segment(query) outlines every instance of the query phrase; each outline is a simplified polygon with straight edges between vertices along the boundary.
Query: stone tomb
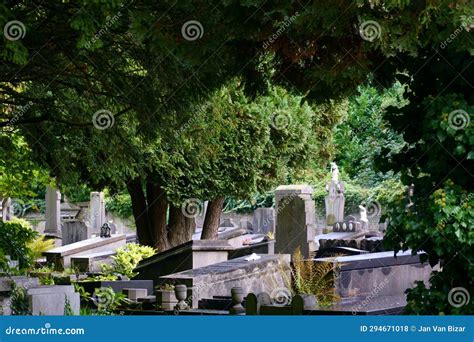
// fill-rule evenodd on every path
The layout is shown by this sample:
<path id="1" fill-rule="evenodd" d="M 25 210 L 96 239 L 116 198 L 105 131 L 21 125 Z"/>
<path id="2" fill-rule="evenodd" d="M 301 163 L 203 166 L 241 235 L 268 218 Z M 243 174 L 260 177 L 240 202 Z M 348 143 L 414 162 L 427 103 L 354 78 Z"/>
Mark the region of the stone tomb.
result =
<path id="1" fill-rule="evenodd" d="M 243 287 L 244 295 L 251 292 L 267 292 L 271 293 L 275 288 L 284 288 L 290 280 L 290 255 L 280 255 L 259 255 L 260 259 L 248 261 L 243 257 L 203 267 L 164 276 L 159 279 L 161 284 L 185 284 L 188 288 L 188 301 L 193 308 L 197 308 L 200 299 L 211 298 L 215 296 L 229 296 L 233 287 Z"/>
<path id="2" fill-rule="evenodd" d="M 41 286 L 28 288 L 27 293 L 27 297 L 32 315 L 60 316 L 65 314 L 66 298 L 69 304 L 69 307 L 74 315 L 79 315 L 80 307 L 80 295 L 74 291 L 74 286 L 70 285 L 53 285 L 49 286 Z"/>
<path id="3" fill-rule="evenodd" d="M 192 240 L 188 242 L 157 254 L 140 262 L 139 266 L 134 270 L 140 274 L 134 279 L 153 279 L 156 283 L 159 277 L 165 275 L 201 267 L 227 260 L 229 251 L 234 249 L 227 241 L 221 240 Z"/>
<path id="4" fill-rule="evenodd" d="M 303 256 L 308 257 L 316 250 L 316 245 L 314 239 L 316 235 L 315 205 L 312 199 L 313 189 L 307 185 L 286 185 L 278 187 L 275 191 L 276 215 L 275 253 L 281 253 L 290 254 L 294 253 L 297 248 L 300 248 Z"/>
<path id="5" fill-rule="evenodd" d="M 115 234 L 108 238 L 103 238 L 97 237 L 70 244 L 65 246 L 57 247 L 43 253 L 47 260 L 47 263 L 54 263 L 56 270 L 62 270 L 65 268 L 71 267 L 71 258 L 83 255 L 108 251 L 112 251 L 126 244 L 126 234 Z"/>
<path id="6" fill-rule="evenodd" d="M 394 251 L 389 252 L 371 253 L 359 255 L 313 259 L 317 262 L 328 262 L 333 263 L 335 269 L 339 269 L 334 274 L 334 281 L 336 294 L 343 299 L 347 298 L 363 296 L 379 297 L 403 295 L 407 289 L 413 287 L 415 281 L 423 281 L 427 284 L 430 275 L 433 269 L 427 262 L 421 263 L 419 255 L 411 255 L 411 251 L 398 253 L 396 259 L 394 256 Z"/>

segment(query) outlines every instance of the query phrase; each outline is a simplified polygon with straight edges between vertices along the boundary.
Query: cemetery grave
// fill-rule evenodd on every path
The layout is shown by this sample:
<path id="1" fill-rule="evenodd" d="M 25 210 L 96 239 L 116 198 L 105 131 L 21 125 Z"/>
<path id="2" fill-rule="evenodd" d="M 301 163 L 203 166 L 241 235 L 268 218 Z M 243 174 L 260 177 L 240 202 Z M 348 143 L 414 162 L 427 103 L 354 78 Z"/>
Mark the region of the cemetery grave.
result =
<path id="1" fill-rule="evenodd" d="M 95 312 L 99 314 L 160 315 L 174 314 L 189 315 L 244 315 L 398 314 L 402 312 L 406 302 L 405 291 L 417 281 L 427 281 L 432 271 L 438 269 L 421 260 L 422 254 L 412 255 L 410 251 L 398 253 L 383 250 L 384 224 L 369 226 L 366 208 L 360 205 L 360 214 L 345 215 L 344 183 L 338 180 L 338 167 L 333 162 L 325 200 L 326 225 L 317 222 L 313 188 L 307 185 L 282 185 L 275 189 L 275 208 L 257 208 L 252 221 L 244 219 L 237 225 L 229 217 L 222 220 L 215 240 L 200 240 L 201 231 L 197 228 L 190 241 L 160 252 L 149 250 L 146 256 L 134 264 L 123 263 L 122 255 L 131 256 L 134 236 L 115 233 L 115 227 L 105 221 L 104 195 L 93 191 L 90 197 L 90 219 L 78 215 L 83 209 L 78 205 L 60 203 L 61 193 L 49 187 L 46 192 L 46 227 L 43 234 L 61 245 L 42 253 L 46 258 L 36 260 L 45 267 L 23 276 L 9 276 L 6 269 L 0 280 L 2 314 L 16 313 L 9 305 L 14 292 L 23 287 L 26 298 L 26 312 L 33 314 L 63 315 L 65 309 L 70 315 L 82 312 Z M 310 292 L 321 290 L 311 284 L 324 279 L 325 293 Z M 18 261 L 10 260 L 10 271 L 19 267 Z"/>

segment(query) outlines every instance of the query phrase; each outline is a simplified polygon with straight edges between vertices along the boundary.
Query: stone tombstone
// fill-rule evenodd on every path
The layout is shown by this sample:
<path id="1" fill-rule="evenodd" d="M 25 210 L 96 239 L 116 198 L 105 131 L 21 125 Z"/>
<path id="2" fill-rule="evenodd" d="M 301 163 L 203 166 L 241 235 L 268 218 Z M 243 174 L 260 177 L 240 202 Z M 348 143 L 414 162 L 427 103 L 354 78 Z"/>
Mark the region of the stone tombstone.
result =
<path id="1" fill-rule="evenodd" d="M 312 198 L 313 190 L 311 186 L 307 185 L 284 185 L 278 187 L 275 191 L 276 222 L 275 245 L 275 253 L 288 254 L 293 254 L 299 247 L 304 257 L 309 257 L 312 252 L 316 251 L 317 247 L 314 239 L 317 234 L 316 229 L 316 224 L 315 205 Z"/>
<path id="2" fill-rule="evenodd" d="M 257 208 L 254 212 L 253 217 L 253 221 L 252 225 L 253 227 L 254 233 L 268 234 L 269 232 L 274 233 L 275 231 L 275 210 L 272 208 Z"/>
<path id="3" fill-rule="evenodd" d="M 103 192 L 90 192 L 90 218 L 91 230 L 95 233 L 99 233 L 102 226 L 106 221 L 105 214 L 105 207 L 104 196 Z"/>
<path id="4" fill-rule="evenodd" d="M 51 234 L 56 234 L 60 233 L 61 229 L 60 214 L 60 209 L 61 195 L 60 191 L 49 186 L 47 186 L 46 193 L 46 210 L 45 219 L 46 219 L 44 232 Z"/>
<path id="5" fill-rule="evenodd" d="M 310 294 L 299 294 L 295 296 L 294 296 L 292 300 L 292 310 L 294 315 L 302 315 L 305 310 L 315 310 L 318 306 L 318 302 L 315 296 Z"/>
<path id="6" fill-rule="evenodd" d="M 85 223 L 79 220 L 65 220 L 62 225 L 62 244 L 63 246 L 88 239 L 90 235 L 89 230 Z"/>
<path id="7" fill-rule="evenodd" d="M 272 305 L 272 300 L 269 294 L 265 292 L 262 292 L 256 295 L 253 293 L 249 293 L 246 298 L 246 315 L 259 315 L 260 313 L 260 307 L 264 305 Z"/>

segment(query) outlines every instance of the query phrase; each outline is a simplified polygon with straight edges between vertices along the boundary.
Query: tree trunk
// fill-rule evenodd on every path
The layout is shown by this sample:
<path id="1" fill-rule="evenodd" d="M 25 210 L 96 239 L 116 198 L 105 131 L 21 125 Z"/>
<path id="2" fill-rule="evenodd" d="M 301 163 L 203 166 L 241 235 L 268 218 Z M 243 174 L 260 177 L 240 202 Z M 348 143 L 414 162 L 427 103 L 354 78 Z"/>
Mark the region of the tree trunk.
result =
<path id="1" fill-rule="evenodd" d="M 154 242 L 154 247 L 159 251 L 163 251 L 170 248 L 167 235 L 166 220 L 168 205 L 166 194 L 159 184 L 156 184 L 152 182 L 147 182 L 147 193 L 148 213 L 151 230 L 151 236 Z"/>
<path id="2" fill-rule="evenodd" d="M 210 240 L 217 239 L 218 230 L 220 221 L 221 212 L 223 207 L 224 201 L 224 197 L 218 197 L 209 202 L 206 210 L 206 214 L 203 226 L 203 230 L 202 232 L 201 239 L 206 239 Z"/>
<path id="3" fill-rule="evenodd" d="M 169 227 L 168 236 L 168 240 L 171 246 L 172 247 L 176 246 L 191 240 L 192 236 L 195 230 L 195 218 L 193 217 L 187 218 L 183 213 L 181 207 L 176 207 L 170 204 Z"/>
<path id="4" fill-rule="evenodd" d="M 132 204 L 132 210 L 135 220 L 136 227 L 137 231 L 137 236 L 139 243 L 143 245 L 154 246 L 154 242 L 150 233 L 150 224 L 149 220 L 148 215 L 147 205 L 140 178 L 135 178 L 127 182 L 127 189 L 130 195 Z"/>

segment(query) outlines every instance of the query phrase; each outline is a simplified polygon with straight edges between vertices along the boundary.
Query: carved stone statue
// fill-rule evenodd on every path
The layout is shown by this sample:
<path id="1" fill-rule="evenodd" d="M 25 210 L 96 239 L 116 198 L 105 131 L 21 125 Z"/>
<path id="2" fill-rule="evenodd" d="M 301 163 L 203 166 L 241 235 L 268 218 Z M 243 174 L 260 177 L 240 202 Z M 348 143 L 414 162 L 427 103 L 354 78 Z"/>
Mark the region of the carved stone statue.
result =
<path id="1" fill-rule="evenodd" d="M 100 233 L 100 237 L 102 238 L 106 238 L 111 237 L 111 226 L 106 222 L 101 226 Z"/>
<path id="2" fill-rule="evenodd" d="M 367 215 L 367 211 L 365 207 L 361 205 L 359 205 L 360 213 L 360 221 L 362 224 L 362 229 L 368 229 L 369 227 L 369 223 Z"/>
<path id="3" fill-rule="evenodd" d="M 338 222 L 344 222 L 344 204 L 345 200 L 344 195 L 344 186 L 343 182 L 339 180 L 339 171 L 337 166 L 333 161 L 331 164 L 331 182 L 325 186 L 327 191 L 328 191 L 328 195 L 325 199 L 326 215 L 326 221 L 328 225 L 332 225 Z"/>
<path id="4" fill-rule="evenodd" d="M 339 171 L 338 167 L 335 162 L 332 162 L 330 163 L 331 167 L 331 178 L 334 183 L 338 184 L 339 182 Z"/>

